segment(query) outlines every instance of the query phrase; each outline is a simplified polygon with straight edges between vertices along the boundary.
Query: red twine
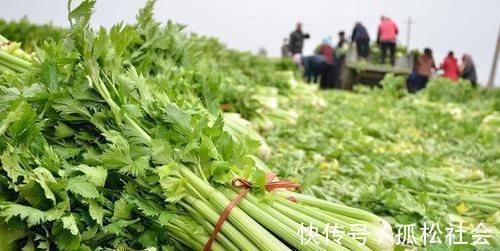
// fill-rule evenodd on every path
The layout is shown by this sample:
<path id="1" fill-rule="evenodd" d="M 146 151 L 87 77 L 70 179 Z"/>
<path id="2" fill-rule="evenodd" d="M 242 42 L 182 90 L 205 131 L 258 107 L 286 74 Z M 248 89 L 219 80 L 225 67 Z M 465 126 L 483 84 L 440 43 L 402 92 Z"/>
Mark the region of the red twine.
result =
<path id="1" fill-rule="evenodd" d="M 210 251 L 213 243 L 224 222 L 225 222 L 229 215 L 231 211 L 237 204 L 251 189 L 252 185 L 249 181 L 242 178 L 236 178 L 232 180 L 232 186 L 238 188 L 242 188 L 237 196 L 228 204 L 219 218 L 212 233 L 203 250 L 206 251 Z M 290 181 L 282 180 L 284 181 L 272 181 L 276 178 L 276 174 L 272 173 L 268 173 L 266 176 L 266 180 L 265 189 L 269 192 L 281 188 L 295 188 L 299 187 L 299 185 Z M 289 200 L 296 202 L 296 199 L 290 196 Z"/>

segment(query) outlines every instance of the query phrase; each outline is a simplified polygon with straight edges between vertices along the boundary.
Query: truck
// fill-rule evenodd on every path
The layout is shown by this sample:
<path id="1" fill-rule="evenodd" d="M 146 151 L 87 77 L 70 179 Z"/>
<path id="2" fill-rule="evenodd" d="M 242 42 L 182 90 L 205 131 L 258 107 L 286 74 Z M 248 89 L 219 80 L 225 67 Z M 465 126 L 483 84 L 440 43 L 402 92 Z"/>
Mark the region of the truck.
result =
<path id="1" fill-rule="evenodd" d="M 342 89 L 352 90 L 354 85 L 361 84 L 372 86 L 377 86 L 380 81 L 384 78 L 385 74 L 390 73 L 397 75 L 407 76 L 412 73 L 414 65 L 414 53 L 403 54 L 398 52 L 396 55 L 396 60 L 394 66 L 387 64 L 381 64 L 374 60 L 370 60 L 358 59 L 355 48 L 351 47 L 347 51 L 345 55 L 345 61 L 341 68 L 340 77 Z"/>

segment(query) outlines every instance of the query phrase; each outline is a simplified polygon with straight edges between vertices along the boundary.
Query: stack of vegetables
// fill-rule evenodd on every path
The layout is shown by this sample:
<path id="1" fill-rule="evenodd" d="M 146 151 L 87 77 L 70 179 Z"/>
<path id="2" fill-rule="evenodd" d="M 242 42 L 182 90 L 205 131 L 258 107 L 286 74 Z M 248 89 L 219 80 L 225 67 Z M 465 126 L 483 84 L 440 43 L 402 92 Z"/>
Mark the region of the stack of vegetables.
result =
<path id="1" fill-rule="evenodd" d="M 463 222 L 468 230 L 482 222 L 494 233 L 486 250 L 498 248 L 499 211 L 500 97 L 498 91 L 474 89 L 464 80 L 456 83 L 441 79 L 433 80 L 425 91 L 411 96 L 404 89 L 404 78 L 387 75 L 379 89 L 358 88 L 355 93 L 333 91 L 317 94 L 317 88 L 295 81 L 290 61 L 269 59 L 228 49 L 216 40 L 184 32 L 184 27 L 175 23 L 159 24 L 152 17 L 153 1 L 140 11 L 136 25 L 118 25 L 109 30 L 91 31 L 87 25 L 93 2 L 84 2 L 70 13 L 72 30 L 53 29 L 55 42 L 40 43 L 48 38 L 32 34 L 48 34 L 47 26 L 10 23 L 0 32 L 10 39 L 22 41 L 23 48 L 37 44 L 41 47 L 33 58 L 21 51 L 19 45 L 3 39 L 1 64 L 11 73 L 1 74 L 0 123 L 0 247 L 7 250 L 65 250 L 202 249 L 226 205 L 241 190 L 231 187 L 232 178 L 241 177 L 252 184 L 251 190 L 229 215 L 212 246 L 214 250 L 298 249 L 303 250 L 392 250 L 388 224 L 371 213 L 382 216 L 391 224 L 411 224 L 440 223 L 442 228 L 451 223 Z M 326 224 L 366 224 L 370 236 L 383 236 L 383 242 L 370 238 L 364 246 L 349 238 L 337 243 L 301 245 L 298 232 L 301 223 L 317 227 L 323 241 Z M 266 177 L 270 170 L 301 185 L 297 193 L 284 190 L 266 191 Z M 472 245 L 448 246 L 426 246 L 430 250 L 476 250 Z"/>
<path id="2" fill-rule="evenodd" d="M 0 36 L 0 73 L 7 72 L 16 72 L 20 73 L 28 71 L 31 66 L 31 57 L 21 49 L 19 43 L 11 42 L 1 35 Z"/>
<path id="3" fill-rule="evenodd" d="M 152 21 L 152 1 L 139 14 L 137 26 L 116 25 L 109 30 L 101 29 L 95 33 L 88 25 L 94 2 L 85 0 L 68 14 L 73 27 L 62 41 L 46 43 L 38 50 L 33 64 L 25 74 L 2 75 L 0 107 L 1 116 L 0 138 L 0 245 L 3 250 L 134 250 L 203 249 L 221 214 L 240 190 L 231 186 L 237 177 L 251 191 L 232 209 L 211 246 L 212 250 L 393 250 L 392 232 L 384 220 L 369 212 L 281 189 L 273 191 L 273 181 L 267 167 L 254 155 L 261 144 L 237 126 L 231 125 L 214 106 L 210 97 L 193 95 L 198 92 L 209 94 L 211 85 L 222 78 L 215 78 L 207 83 L 187 80 L 208 80 L 215 76 L 210 73 L 204 75 L 176 65 L 172 60 L 183 60 L 183 49 L 168 51 L 159 49 L 155 33 L 159 28 Z M 341 241 L 303 243 L 297 233 L 301 224 L 316 224 L 322 230 L 334 223 L 346 227 L 350 224 L 364 224 L 368 227 L 366 245 L 345 234 Z M 168 24 L 160 34 L 166 34 L 179 26 Z M 174 86 L 165 78 L 178 79 Z M 173 32 L 167 39 L 180 34 Z M 201 61 L 199 68 L 208 66 Z M 190 84 L 195 87 L 181 88 Z"/>

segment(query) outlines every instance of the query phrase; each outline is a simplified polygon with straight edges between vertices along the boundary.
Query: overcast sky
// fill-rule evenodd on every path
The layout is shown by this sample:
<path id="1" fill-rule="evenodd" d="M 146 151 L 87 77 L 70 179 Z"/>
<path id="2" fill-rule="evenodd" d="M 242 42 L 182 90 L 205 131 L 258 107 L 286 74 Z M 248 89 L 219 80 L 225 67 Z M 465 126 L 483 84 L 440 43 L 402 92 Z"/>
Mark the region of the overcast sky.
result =
<path id="1" fill-rule="evenodd" d="M 407 20 L 411 16 L 414 22 L 411 29 L 410 48 L 422 48 L 428 46 L 434 49 L 436 62 L 441 62 L 448 50 L 454 50 L 459 57 L 464 53 L 470 53 L 476 61 L 480 81 L 485 83 L 488 78 L 500 23 L 500 0 L 351 0 L 347 1 L 317 0 L 302 1 L 296 0 L 159 0 L 155 10 L 155 17 L 162 22 L 170 19 L 188 25 L 188 29 L 198 33 L 217 37 L 229 47 L 256 52 L 259 47 L 264 47 L 270 56 L 279 56 L 282 39 L 288 36 L 297 21 L 302 21 L 305 31 L 310 33 L 312 37 L 306 42 L 304 54 L 310 54 L 315 46 L 325 37 L 331 35 L 336 40 L 336 33 L 340 30 L 346 30 L 349 34 L 355 21 L 362 21 L 374 38 L 377 25 L 381 14 L 390 16 L 400 27 L 399 41 L 406 44 Z M 67 26 L 67 0 L 0 0 L 0 17 L 8 20 L 21 18 L 26 15 L 34 22 L 39 23 L 52 22 L 57 25 Z M 145 0 L 99 0 L 92 22 L 96 27 L 102 25 L 108 27 L 119 21 L 133 22 L 138 9 L 144 5 Z M 496 84 L 500 86 L 500 64 L 497 70 Z"/>

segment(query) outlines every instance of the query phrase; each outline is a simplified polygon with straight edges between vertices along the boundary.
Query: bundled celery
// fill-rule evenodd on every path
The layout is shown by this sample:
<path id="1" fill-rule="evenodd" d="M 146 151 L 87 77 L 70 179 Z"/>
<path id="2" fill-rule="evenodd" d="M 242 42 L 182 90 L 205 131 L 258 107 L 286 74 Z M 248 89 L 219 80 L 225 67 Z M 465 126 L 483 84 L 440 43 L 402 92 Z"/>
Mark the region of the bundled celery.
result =
<path id="1" fill-rule="evenodd" d="M 254 155 L 261 144 L 256 138 L 258 134 L 219 112 L 208 111 L 202 103 L 191 95 L 190 90 L 179 88 L 187 95 L 172 95 L 172 88 L 154 74 L 139 74 L 137 70 L 146 71 L 136 43 L 144 38 L 136 31 L 147 28 L 152 10 L 152 1 L 140 12 L 138 27 L 116 25 L 108 31 L 102 29 L 96 33 L 87 26 L 94 1 L 84 1 L 69 14 L 72 27 L 64 41 L 45 44 L 37 53 L 41 63 L 34 65 L 25 75 L 14 75 L 17 80 L 2 83 L 0 142 L 1 159 L 0 180 L 0 231 L 13 233 L 0 239 L 2 246 L 10 250 L 37 248 L 48 250 L 163 249 L 203 249 L 219 217 L 236 193 L 230 185 L 234 178 L 241 177 L 251 181 L 251 192 L 232 210 L 211 247 L 214 250 L 393 250 L 392 237 L 376 243 L 370 236 L 366 245 L 346 235 L 341 242 L 322 242 L 303 245 L 297 232 L 299 225 L 313 222 L 323 227 L 326 219 L 344 224 L 367 223 L 369 236 L 392 235 L 390 230 L 379 231 L 386 222 L 371 213 L 303 196 L 297 196 L 298 203 L 288 202 L 286 191 L 266 192 L 266 166 Z M 171 68 L 171 75 L 176 73 L 175 68 Z"/>
<path id="2" fill-rule="evenodd" d="M 20 48 L 20 44 L 13 42 L 8 41 L 6 38 L 0 35 L 0 73 L 5 72 L 18 72 L 20 73 L 28 71 L 31 66 L 31 57 L 22 50 Z"/>

